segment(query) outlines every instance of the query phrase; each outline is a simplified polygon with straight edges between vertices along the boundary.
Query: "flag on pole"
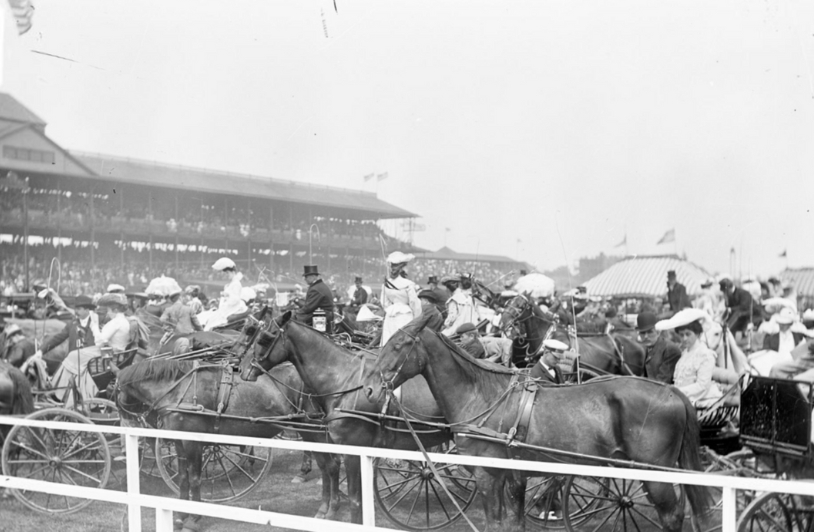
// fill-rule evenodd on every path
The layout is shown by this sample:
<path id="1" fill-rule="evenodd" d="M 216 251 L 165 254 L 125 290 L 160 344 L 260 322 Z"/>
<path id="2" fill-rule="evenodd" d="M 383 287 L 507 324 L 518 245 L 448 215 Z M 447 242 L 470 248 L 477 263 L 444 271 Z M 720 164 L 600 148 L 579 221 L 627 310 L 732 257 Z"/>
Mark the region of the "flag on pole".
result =
<path id="1" fill-rule="evenodd" d="M 365 182 L 367 182 L 374 178 L 375 174 L 371 173 L 372 174 L 365 175 L 363 178 Z"/>
<path id="2" fill-rule="evenodd" d="M 667 243 L 671 243 L 675 241 L 675 229 L 669 229 L 657 243 L 657 245 L 665 244 Z"/>
<path id="3" fill-rule="evenodd" d="M 24 34 L 32 28 L 32 20 L 34 12 L 34 7 L 30 0 L 8 0 L 9 5 L 13 16 L 14 16 L 18 33 L 20 35 Z"/>
<path id="4" fill-rule="evenodd" d="M 626 239 L 626 233 L 623 239 L 620 243 L 615 246 L 615 248 L 618 248 L 626 245 L 627 244 Z"/>
<path id="5" fill-rule="evenodd" d="M 386 171 L 385 173 L 379 174 L 377 176 L 377 181 L 382 181 L 388 178 L 388 174 Z"/>
<path id="6" fill-rule="evenodd" d="M 787 250 L 783 250 L 783 252 L 778 256 L 781 258 L 786 258 L 787 256 Z"/>

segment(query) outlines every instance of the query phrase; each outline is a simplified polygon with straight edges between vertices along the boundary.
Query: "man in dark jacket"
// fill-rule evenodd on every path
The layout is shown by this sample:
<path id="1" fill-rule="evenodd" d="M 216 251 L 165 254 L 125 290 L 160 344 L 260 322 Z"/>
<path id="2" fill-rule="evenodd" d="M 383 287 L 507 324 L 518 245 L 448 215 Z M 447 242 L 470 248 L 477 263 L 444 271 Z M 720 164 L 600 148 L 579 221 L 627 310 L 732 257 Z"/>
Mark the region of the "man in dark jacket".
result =
<path id="1" fill-rule="evenodd" d="M 0 344 L 0 360 L 3 360 L 18 368 L 35 353 L 36 349 L 33 341 L 25 337 L 25 334 L 17 324 L 10 324 L 5 326 L 2 337 L 2 344 Z"/>
<path id="2" fill-rule="evenodd" d="M 313 317 L 316 310 L 320 309 L 325 312 L 327 328 L 327 332 L 331 332 L 331 327 L 333 320 L 333 293 L 329 286 L 322 281 L 317 265 L 305 265 L 303 276 L 309 287 L 306 294 L 306 299 L 302 306 L 297 312 L 296 319 L 310 326 L 314 325 Z"/>
<path id="3" fill-rule="evenodd" d="M 438 302 L 437 295 L 433 290 L 427 289 L 418 293 L 418 297 L 422 305 L 422 316 L 428 315 L 427 323 L 426 327 L 437 332 L 443 328 L 444 319 L 443 316 L 438 309 Z"/>
<path id="4" fill-rule="evenodd" d="M 548 339 L 543 342 L 543 354 L 538 361 L 532 368 L 529 377 L 556 384 L 563 384 L 563 379 L 559 365 L 563 355 L 568 348 L 568 344 L 552 339 Z"/>
<path id="5" fill-rule="evenodd" d="M 479 333 L 475 325 L 471 323 L 464 323 L 457 328 L 455 332 L 459 337 L 459 341 L 462 348 L 476 359 L 481 359 L 485 358 L 485 350 L 479 339 Z"/>
<path id="6" fill-rule="evenodd" d="M 745 333 L 754 316 L 759 317 L 761 310 L 761 306 L 753 302 L 751 294 L 746 290 L 735 286 L 731 279 L 723 278 L 719 284 L 724 297 L 729 314 L 726 323 L 728 327 L 733 334 L 737 332 Z"/>
<path id="7" fill-rule="evenodd" d="M 349 307 L 355 312 L 358 312 L 361 306 L 367 303 L 368 299 L 368 293 L 363 286 L 363 281 L 362 277 L 358 276 L 355 279 L 355 288 L 351 302 Z"/>
<path id="8" fill-rule="evenodd" d="M 689 308 L 692 306 L 686 290 L 685 286 L 677 281 L 676 273 L 673 269 L 667 272 L 667 299 L 671 313 L 675 313 L 685 308 Z"/>
<path id="9" fill-rule="evenodd" d="M 655 325 L 658 320 L 657 316 L 652 312 L 642 312 L 637 317 L 637 332 L 646 352 L 644 362 L 644 377 L 653 380 L 672 385 L 675 366 L 681 355 L 680 349 L 676 345 L 662 337 L 660 333 L 655 330 Z"/>
<path id="10" fill-rule="evenodd" d="M 84 295 L 76 296 L 73 307 L 75 315 L 60 332 L 46 338 L 37 353 L 45 361 L 50 373 L 55 372 L 66 355 L 70 352 L 82 347 L 95 346 L 96 336 L 100 334 L 99 319 L 94 310 L 96 307 L 93 303 L 92 299 Z M 57 356 L 52 350 L 61 345 L 66 341 L 68 342 L 67 350 Z"/>

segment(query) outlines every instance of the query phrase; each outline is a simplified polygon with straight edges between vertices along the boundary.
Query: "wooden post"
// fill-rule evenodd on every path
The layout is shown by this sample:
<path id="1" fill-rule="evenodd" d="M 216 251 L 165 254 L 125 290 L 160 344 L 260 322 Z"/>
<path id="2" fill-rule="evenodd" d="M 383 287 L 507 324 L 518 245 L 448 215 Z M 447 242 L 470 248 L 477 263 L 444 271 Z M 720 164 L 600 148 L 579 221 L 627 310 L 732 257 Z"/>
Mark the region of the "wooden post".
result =
<path id="1" fill-rule="evenodd" d="M 274 268 L 274 241 L 273 232 L 274 228 L 273 217 L 273 207 L 270 203 L 269 210 L 269 268 L 273 274 Z"/>
<path id="2" fill-rule="evenodd" d="M 94 199 L 94 187 L 91 187 L 90 192 L 90 236 L 91 266 L 92 270 L 95 269 L 95 247 L 94 245 L 96 240 L 95 231 L 95 222 Z"/>
<path id="3" fill-rule="evenodd" d="M 175 254 L 175 261 L 176 275 L 179 268 L 179 254 L 178 247 L 179 243 L 178 230 L 179 215 L 178 196 L 178 192 L 176 191 L 174 199 L 175 199 L 175 215 L 174 219 L 176 223 L 175 230 L 175 242 L 174 246 Z"/>
<path id="4" fill-rule="evenodd" d="M 29 260 L 28 256 L 29 236 L 28 209 L 27 199 L 30 189 L 28 185 L 29 180 L 26 176 L 24 187 L 22 190 L 23 210 L 23 231 L 24 235 L 23 259 L 24 263 L 25 291 L 30 290 L 30 283 Z"/>

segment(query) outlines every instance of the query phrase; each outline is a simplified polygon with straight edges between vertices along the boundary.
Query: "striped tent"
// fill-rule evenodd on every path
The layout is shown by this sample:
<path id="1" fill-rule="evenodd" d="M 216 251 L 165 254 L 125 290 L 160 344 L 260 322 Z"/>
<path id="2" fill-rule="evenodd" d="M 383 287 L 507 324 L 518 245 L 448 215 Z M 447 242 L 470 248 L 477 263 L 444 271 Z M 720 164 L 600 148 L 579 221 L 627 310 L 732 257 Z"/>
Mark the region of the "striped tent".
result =
<path id="1" fill-rule="evenodd" d="M 615 297 L 665 297 L 667 289 L 666 283 L 668 271 L 675 269 L 678 281 L 685 286 L 690 297 L 701 292 L 701 283 L 710 276 L 706 270 L 693 263 L 673 255 L 665 256 L 635 256 L 626 258 L 616 263 L 595 277 L 584 283 L 587 289 L 588 294 L 592 296 Z"/>
<path id="2" fill-rule="evenodd" d="M 791 284 L 796 292 L 798 300 L 798 308 L 801 312 L 805 309 L 814 308 L 814 267 L 804 267 L 806 268 L 785 269 L 779 276 L 782 281 L 786 281 Z"/>

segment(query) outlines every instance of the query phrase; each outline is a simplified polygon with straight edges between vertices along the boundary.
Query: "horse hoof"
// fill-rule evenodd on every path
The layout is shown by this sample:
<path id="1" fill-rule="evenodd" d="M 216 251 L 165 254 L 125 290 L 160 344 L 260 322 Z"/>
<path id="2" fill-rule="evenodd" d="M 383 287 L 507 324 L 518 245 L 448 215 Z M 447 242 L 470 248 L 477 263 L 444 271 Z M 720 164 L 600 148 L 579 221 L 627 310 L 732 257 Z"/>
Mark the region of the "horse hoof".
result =
<path id="1" fill-rule="evenodd" d="M 301 473 L 292 478 L 291 483 L 297 484 L 307 482 L 307 479 L 305 474 Z"/>
<path id="2" fill-rule="evenodd" d="M 321 512 L 317 512 L 317 514 L 313 517 L 316 519 L 325 519 L 327 513 L 319 511 Z"/>
<path id="3" fill-rule="evenodd" d="M 336 518 L 336 511 L 329 511 L 325 514 L 324 519 L 327 520 L 335 520 Z"/>

